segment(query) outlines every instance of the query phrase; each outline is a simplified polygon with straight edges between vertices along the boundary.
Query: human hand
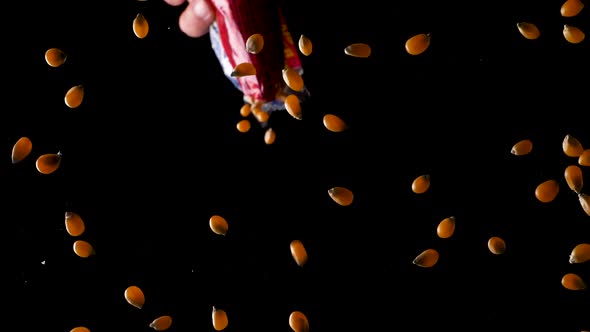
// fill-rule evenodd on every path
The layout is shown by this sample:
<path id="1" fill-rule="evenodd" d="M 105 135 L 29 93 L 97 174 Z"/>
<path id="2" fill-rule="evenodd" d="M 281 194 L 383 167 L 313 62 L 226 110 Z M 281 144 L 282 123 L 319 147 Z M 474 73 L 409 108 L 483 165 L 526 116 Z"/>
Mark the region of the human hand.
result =
<path id="1" fill-rule="evenodd" d="M 179 28 L 187 35 L 191 37 L 200 37 L 208 33 L 210 25 L 215 21 L 216 14 L 215 9 L 210 0 L 163 0 L 167 3 L 173 6 L 178 6 L 188 1 L 188 4 L 179 17 Z"/>

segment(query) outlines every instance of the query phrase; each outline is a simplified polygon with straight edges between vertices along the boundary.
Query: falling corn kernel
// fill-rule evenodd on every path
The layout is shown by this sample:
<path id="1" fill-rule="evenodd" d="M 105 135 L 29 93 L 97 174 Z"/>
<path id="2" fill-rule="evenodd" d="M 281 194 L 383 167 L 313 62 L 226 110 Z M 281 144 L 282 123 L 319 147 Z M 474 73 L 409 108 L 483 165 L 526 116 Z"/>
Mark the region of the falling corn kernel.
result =
<path id="1" fill-rule="evenodd" d="M 428 268 L 432 267 L 438 262 L 439 258 L 439 254 L 437 250 L 433 249 L 426 249 L 414 258 L 413 263 L 413 264 L 418 266 L 421 267 Z"/>
<path id="2" fill-rule="evenodd" d="M 310 39 L 306 36 L 302 34 L 299 39 L 298 42 L 298 46 L 300 51 L 303 55 L 308 56 L 312 53 L 312 43 Z"/>
<path id="3" fill-rule="evenodd" d="M 242 62 L 244 63 L 240 63 L 235 66 L 230 74 L 230 76 L 235 77 L 241 77 L 245 76 L 256 75 L 256 69 L 254 65 L 252 63 L 248 62 Z"/>
<path id="4" fill-rule="evenodd" d="M 580 290 L 584 290 L 588 287 L 587 286 L 583 279 L 577 274 L 573 273 L 566 273 L 562 278 L 561 283 L 563 287 L 569 290 L 573 290 L 577 291 Z"/>
<path id="5" fill-rule="evenodd" d="M 300 240 L 293 240 L 290 244 L 290 248 L 291 254 L 296 264 L 301 267 L 304 266 L 308 259 L 308 255 L 306 250 L 303 244 Z"/>
<path id="6" fill-rule="evenodd" d="M 350 189 L 343 187 L 334 187 L 328 190 L 329 197 L 330 196 L 331 197 L 333 201 L 342 206 L 348 206 L 352 204 L 354 196 L 352 191 Z"/>
<path id="7" fill-rule="evenodd" d="M 371 48 L 368 44 L 362 43 L 354 43 L 345 47 L 344 51 L 346 55 L 347 55 L 360 58 L 368 58 L 371 54 Z"/>
<path id="8" fill-rule="evenodd" d="M 88 328 L 81 326 L 77 327 L 76 327 L 69 331 L 72 332 L 90 332 L 90 330 Z"/>
<path id="9" fill-rule="evenodd" d="M 127 302 L 131 305 L 139 309 L 142 309 L 145 303 L 145 297 L 143 291 L 137 286 L 130 286 L 124 291 L 124 296 Z"/>
<path id="10" fill-rule="evenodd" d="M 73 247 L 74 252 L 80 257 L 85 258 L 95 255 L 95 252 L 93 247 L 89 242 L 82 240 L 78 240 L 74 242 Z"/>
<path id="11" fill-rule="evenodd" d="M 83 234 L 85 230 L 85 224 L 83 220 L 80 215 L 75 212 L 67 211 L 65 214 L 65 225 L 67 233 L 72 236 L 75 237 L 79 236 Z"/>
<path id="12" fill-rule="evenodd" d="M 535 40 L 539 38 L 540 36 L 540 31 L 536 25 L 532 23 L 526 22 L 519 22 L 518 24 L 517 22 L 517 27 L 521 35 L 527 39 L 531 40 Z"/>
<path id="13" fill-rule="evenodd" d="M 332 132 L 341 132 L 347 129 L 348 129 L 348 125 L 339 117 L 337 115 L 331 114 L 326 114 L 323 118 L 323 123 L 326 129 L 327 129 Z"/>
<path id="14" fill-rule="evenodd" d="M 585 149 L 580 155 L 578 159 L 578 164 L 581 166 L 590 166 L 590 149 Z"/>
<path id="15" fill-rule="evenodd" d="M 590 216 L 590 196 L 584 193 L 579 193 L 578 196 L 580 204 L 585 213 L 589 216 Z"/>
<path id="16" fill-rule="evenodd" d="M 264 136 L 264 140 L 267 145 L 270 145 L 274 143 L 276 138 L 276 133 L 272 128 L 268 128 L 265 132 Z"/>
<path id="17" fill-rule="evenodd" d="M 576 44 L 581 43 L 585 38 L 585 34 L 580 28 L 571 25 L 565 24 L 562 32 L 563 32 L 564 37 L 569 43 Z"/>
<path id="18" fill-rule="evenodd" d="M 418 176 L 414 179 L 412 183 L 411 188 L 414 193 L 420 194 L 424 193 L 429 189 L 430 185 L 430 175 L 426 174 Z"/>
<path id="19" fill-rule="evenodd" d="M 294 91 L 302 91 L 304 87 L 304 82 L 301 76 L 298 71 L 292 68 L 288 67 L 282 70 L 282 76 L 284 81 L 287 85 L 288 87 Z"/>
<path id="20" fill-rule="evenodd" d="M 589 261 L 590 261 L 590 244 L 585 243 L 581 243 L 581 244 L 576 245 L 572 250 L 569 257 L 569 263 L 572 264 L 576 264 L 583 263 Z"/>
<path id="21" fill-rule="evenodd" d="M 134 19 L 132 25 L 133 31 L 137 38 L 142 39 L 146 37 L 149 31 L 149 25 L 147 20 L 143 14 L 142 13 L 138 13 Z"/>
<path id="22" fill-rule="evenodd" d="M 538 185 L 535 190 L 535 196 L 540 202 L 547 203 L 551 202 L 555 199 L 559 192 L 559 183 L 555 180 L 551 179 L 543 182 Z"/>
<path id="23" fill-rule="evenodd" d="M 253 116 L 258 119 L 259 118 L 261 113 L 265 113 L 262 109 L 262 103 L 255 103 L 250 107 L 250 111 Z"/>
<path id="24" fill-rule="evenodd" d="M 300 102 L 298 97 L 294 94 L 289 94 L 285 99 L 284 104 L 287 111 L 292 117 L 298 120 L 302 120 L 302 112 Z"/>
<path id="25" fill-rule="evenodd" d="M 66 93 L 66 94 L 64 98 L 65 103 L 68 107 L 73 109 L 79 107 L 81 104 L 83 100 L 84 96 L 84 86 L 82 85 L 78 85 L 71 87 Z"/>
<path id="26" fill-rule="evenodd" d="M 513 145 L 510 151 L 511 154 L 518 156 L 526 155 L 532 152 L 533 144 L 531 140 L 527 139 L 523 139 Z"/>
<path id="27" fill-rule="evenodd" d="M 50 174 L 56 171 L 59 167 L 61 163 L 62 154 L 60 152 L 53 154 L 55 153 L 44 154 L 38 157 L 36 161 L 36 169 L 42 174 Z"/>
<path id="28" fill-rule="evenodd" d="M 250 120 L 244 119 L 238 122 L 236 126 L 238 131 L 244 133 L 248 132 L 250 130 L 251 126 Z"/>
<path id="29" fill-rule="evenodd" d="M 453 234 L 455 230 L 455 222 L 456 220 L 454 216 L 450 216 L 450 217 L 445 218 L 438 224 L 437 229 L 437 235 L 441 238 L 450 238 Z"/>
<path id="30" fill-rule="evenodd" d="M 489 238 L 487 245 L 490 252 L 496 255 L 498 255 L 503 254 L 506 250 L 506 245 L 505 241 L 501 238 L 496 236 Z"/>
<path id="31" fill-rule="evenodd" d="M 299 311 L 294 311 L 290 314 L 289 319 L 289 325 L 293 332 L 309 332 L 310 328 L 309 327 L 309 322 L 306 316 L 303 312 Z"/>
<path id="32" fill-rule="evenodd" d="M 270 116 L 271 113 L 263 111 L 261 108 L 260 111 L 256 112 L 254 115 L 258 122 L 261 123 L 265 123 L 269 120 Z"/>
<path id="33" fill-rule="evenodd" d="M 228 224 L 227 220 L 223 217 L 219 215 L 214 215 L 210 217 L 209 224 L 210 228 L 215 234 L 222 235 L 226 235 L 228 230 Z"/>
<path id="34" fill-rule="evenodd" d="M 426 33 L 421 33 L 413 36 L 408 39 L 405 44 L 405 48 L 407 52 L 411 55 L 419 55 L 425 52 L 429 48 L 431 40 L 431 36 L 430 33 L 424 34 Z"/>
<path id="35" fill-rule="evenodd" d="M 27 137 L 21 137 L 21 138 L 17 140 L 17 142 L 13 145 L 11 157 L 12 163 L 15 164 L 25 159 L 31 153 L 32 149 L 32 141 Z"/>
<path id="36" fill-rule="evenodd" d="M 584 7 L 584 3 L 580 0 L 566 0 L 562 5 L 560 9 L 561 16 L 566 17 L 572 17 L 576 16 L 581 12 Z"/>
<path id="37" fill-rule="evenodd" d="M 149 325 L 150 328 L 152 328 L 157 331 L 163 331 L 169 329 L 172 324 L 172 317 L 168 315 L 164 315 L 157 318 L 152 321 Z"/>
<path id="38" fill-rule="evenodd" d="M 261 33 L 253 33 L 246 41 L 246 46 L 245 44 L 246 50 L 247 52 L 253 54 L 257 54 L 263 49 L 264 43 L 264 39 Z"/>
<path id="39" fill-rule="evenodd" d="M 251 104 L 247 103 L 245 103 L 240 109 L 240 114 L 242 117 L 246 117 L 250 115 L 251 113 Z"/>
<path id="40" fill-rule="evenodd" d="M 580 155 L 584 152 L 584 148 L 580 141 L 576 138 L 573 136 L 569 134 L 567 134 L 564 138 L 564 139 L 562 143 L 562 149 L 566 156 L 571 157 L 580 157 Z"/>
<path id="41" fill-rule="evenodd" d="M 580 167 L 576 165 L 571 165 L 566 167 L 564 175 L 566 182 L 570 189 L 576 193 L 580 193 L 583 187 L 583 176 L 582 171 Z"/>
<path id="42" fill-rule="evenodd" d="M 64 64 L 67 58 L 67 56 L 65 52 L 58 48 L 49 48 L 45 53 L 45 60 L 49 66 L 54 67 L 58 67 Z"/>
<path id="43" fill-rule="evenodd" d="M 225 329 L 228 325 L 228 317 L 226 312 L 222 309 L 218 309 L 214 306 L 213 305 L 212 312 L 212 323 L 215 330 L 220 331 Z"/>

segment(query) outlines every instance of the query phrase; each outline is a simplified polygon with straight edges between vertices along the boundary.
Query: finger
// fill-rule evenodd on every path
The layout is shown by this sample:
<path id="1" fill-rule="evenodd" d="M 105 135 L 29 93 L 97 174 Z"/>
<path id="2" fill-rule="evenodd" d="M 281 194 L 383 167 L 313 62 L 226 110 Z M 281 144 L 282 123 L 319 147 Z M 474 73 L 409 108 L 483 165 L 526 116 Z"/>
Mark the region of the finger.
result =
<path id="1" fill-rule="evenodd" d="M 203 0 L 196 0 L 190 2 L 186 9 L 181 14 L 179 18 L 179 28 L 187 35 L 191 37 L 200 37 L 209 32 L 209 28 L 215 17 L 213 9 L 211 5 Z"/>
<path id="2" fill-rule="evenodd" d="M 186 1 L 184 0 L 163 0 L 170 5 L 174 6 L 178 6 L 184 3 Z"/>
<path id="3" fill-rule="evenodd" d="M 195 14 L 208 26 L 214 22 L 216 13 L 215 8 L 212 4 L 210 0 L 193 0 L 189 7 L 192 7 Z"/>

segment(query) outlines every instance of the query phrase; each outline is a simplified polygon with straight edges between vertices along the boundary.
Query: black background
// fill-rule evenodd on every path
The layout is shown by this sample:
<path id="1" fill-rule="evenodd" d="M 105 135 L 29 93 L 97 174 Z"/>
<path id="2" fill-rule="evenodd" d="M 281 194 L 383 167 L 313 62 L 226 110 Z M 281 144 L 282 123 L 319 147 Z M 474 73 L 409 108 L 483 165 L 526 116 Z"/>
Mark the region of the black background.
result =
<path id="1" fill-rule="evenodd" d="M 4 209 L 10 268 L 21 330 L 67 331 L 82 325 L 93 331 L 147 331 L 152 320 L 167 313 L 173 317 L 172 331 L 212 331 L 211 309 L 214 305 L 229 312 L 229 331 L 288 331 L 288 315 L 296 309 L 306 313 L 313 331 L 353 330 L 462 330 L 505 331 L 518 328 L 535 329 L 554 324 L 561 332 L 590 329 L 588 291 L 569 291 L 559 283 L 563 275 L 573 271 L 590 283 L 588 265 L 570 265 L 567 258 L 575 245 L 590 242 L 590 221 L 562 176 L 566 166 L 578 162 L 561 151 L 562 139 L 569 133 L 590 147 L 590 129 L 584 116 L 588 114 L 588 40 L 576 45 L 567 43 L 561 32 L 565 23 L 590 31 L 587 8 L 574 18 L 560 17 L 561 1 L 375 2 L 321 4 L 313 1 L 286 1 L 283 8 L 294 40 L 304 33 L 314 42 L 313 54 L 302 58 L 305 82 L 312 95 L 302 106 L 304 119 L 299 122 L 285 112 L 273 113 L 268 124 L 278 133 L 274 145 L 264 144 L 264 129 L 251 116 L 252 128 L 247 134 L 236 131 L 243 96 L 223 75 L 206 37 L 188 38 L 178 29 L 177 19 L 184 6 L 172 7 L 159 0 L 107 2 L 69 1 L 15 4 L 4 21 L 4 79 L 2 116 Z M 64 211 L 76 211 L 87 224 L 82 238 L 93 244 L 97 255 L 84 259 L 75 255 L 64 225 Z M 432 33 L 431 47 L 421 56 L 411 56 L 404 51 L 405 40 L 416 33 Z M 560 195 L 547 205 L 533 197 L 536 185 L 552 177 L 561 183 Z M 46 176 L 35 171 L 35 160 L 40 154 L 62 152 L 62 164 L 57 172 Z M 13 145 L 22 135 L 31 138 L 34 149 L 28 158 L 13 166 L 9 157 Z M 347 186 L 356 194 L 352 206 L 338 207 L 326 193 L 333 186 Z M 427 270 L 411 264 L 414 257 L 426 248 L 436 248 L 441 256 L 437 266 Z M 147 302 L 142 310 L 129 306 L 122 293 L 130 284 L 143 288 Z M 309 263 L 298 268 L 289 253 L 289 242 L 300 238 L 309 252 Z M 87 92 L 80 108 L 68 109 L 63 101 L 66 90 L 81 83 Z M 351 127 L 347 132 L 331 133 L 323 127 L 322 118 L 327 112 L 341 116 Z M 69 54 L 65 65 L 52 69 L 44 60 L 44 51 L 57 46 Z M 372 55 L 365 60 L 344 55 L 344 46 L 361 41 L 372 46 Z M 456 216 L 457 230 L 449 240 L 436 237 L 436 225 L 447 216 Z M 151 27 L 146 39 L 137 39 L 130 25 L 139 11 L 145 15 Z M 209 230 L 208 219 L 215 213 L 229 220 L 229 233 L 222 238 Z M 535 23 L 541 30 L 540 40 L 524 40 L 515 25 L 523 20 Z M 429 173 L 433 182 L 428 192 L 419 196 L 409 190 L 413 178 Z M 526 137 L 535 143 L 531 155 L 517 157 L 510 154 L 511 145 Z M 497 256 L 487 250 L 487 239 L 498 235 L 507 241 L 507 253 Z"/>

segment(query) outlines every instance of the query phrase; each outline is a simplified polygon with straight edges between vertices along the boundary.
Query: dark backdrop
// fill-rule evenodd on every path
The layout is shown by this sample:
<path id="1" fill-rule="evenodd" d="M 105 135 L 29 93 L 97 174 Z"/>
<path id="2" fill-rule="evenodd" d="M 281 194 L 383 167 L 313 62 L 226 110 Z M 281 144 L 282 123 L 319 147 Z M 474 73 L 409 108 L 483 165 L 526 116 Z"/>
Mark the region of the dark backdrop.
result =
<path id="1" fill-rule="evenodd" d="M 195 40 L 180 33 L 176 21 L 182 9 L 154 0 L 142 2 L 126 0 L 118 3 L 71 1 L 12 4 L 2 24 L 4 46 L 2 132 L 4 207 L 11 293 L 16 289 L 16 309 L 22 330 L 68 331 L 79 325 L 94 331 L 147 331 L 152 320 L 167 313 L 173 317 L 172 331 L 212 331 L 211 309 L 214 305 L 229 312 L 229 331 L 288 331 L 288 315 L 296 309 L 306 313 L 313 331 L 349 330 L 460 330 L 507 331 L 518 328 L 537 329 L 553 324 L 563 331 L 590 329 L 588 291 L 569 291 L 559 283 L 563 275 L 573 271 L 590 283 L 589 266 L 568 264 L 568 257 L 575 244 L 590 243 L 590 221 L 562 176 L 565 167 L 578 161 L 563 154 L 560 144 L 568 133 L 590 147 L 590 127 L 583 116 L 588 113 L 588 41 L 575 45 L 567 43 L 561 33 L 565 22 L 590 31 L 587 8 L 574 18 L 560 17 L 561 1 L 401 2 L 322 3 L 310 1 L 286 1 L 283 7 L 294 39 L 305 33 L 314 43 L 313 54 L 302 58 L 306 84 L 312 95 L 302 106 L 305 118 L 299 122 L 285 112 L 273 113 L 268 124 L 278 133 L 274 145 L 263 143 L 264 130 L 253 117 L 249 133 L 236 131 L 243 96 L 223 75 L 206 36 Z M 65 211 L 76 211 L 86 223 L 86 232 L 79 237 L 93 244 L 97 255 L 84 259 L 75 255 L 63 222 Z M 421 56 L 411 56 L 403 50 L 406 38 L 421 32 L 433 34 L 430 48 Z M 553 177 L 562 187 L 556 200 L 545 205 L 534 198 L 535 185 Z M 62 163 L 57 172 L 45 176 L 35 170 L 35 160 L 40 154 L 62 152 Z M 32 139 L 33 149 L 28 159 L 13 165 L 9 157 L 14 143 L 23 135 Z M 333 186 L 350 187 L 356 198 L 350 207 L 337 206 L 326 193 Z M 83 83 L 86 96 L 80 108 L 68 109 L 62 100 L 68 88 Z M 428 247 L 438 249 L 441 260 L 429 270 L 412 264 L 415 256 Z M 143 288 L 147 304 L 140 310 L 127 304 L 122 293 L 131 284 Z M 299 238 L 307 248 L 310 260 L 299 268 L 290 256 L 289 242 Z M 57 46 L 69 54 L 65 65 L 54 69 L 44 62 L 44 51 Z M 351 128 L 335 134 L 324 129 L 322 117 L 329 112 L 341 116 Z M 344 47 L 357 41 L 372 45 L 372 55 L 365 60 L 344 55 Z M 447 216 L 456 216 L 457 230 L 449 240 L 436 237 L 436 225 Z M 542 38 L 532 41 L 522 38 L 515 25 L 523 20 L 538 24 Z M 151 25 L 147 38 L 139 40 L 132 32 L 132 19 L 141 11 Z M 210 231 L 208 220 L 215 213 L 227 218 L 230 232 L 223 238 Z M 431 174 L 432 187 L 422 196 L 410 192 L 411 181 L 420 174 Z M 531 155 L 517 157 L 510 154 L 511 145 L 526 137 L 535 143 Z M 492 255 L 485 244 L 491 235 L 505 238 L 508 250 L 501 256 Z"/>

